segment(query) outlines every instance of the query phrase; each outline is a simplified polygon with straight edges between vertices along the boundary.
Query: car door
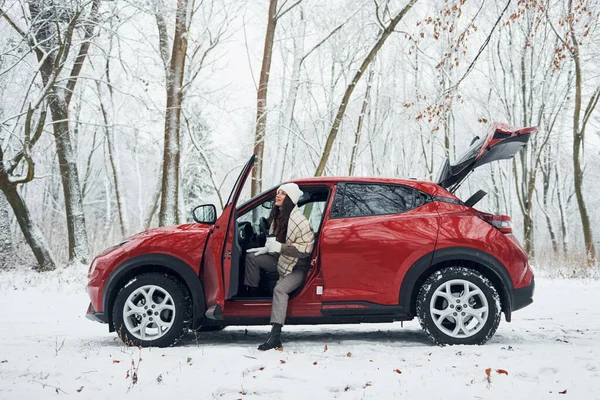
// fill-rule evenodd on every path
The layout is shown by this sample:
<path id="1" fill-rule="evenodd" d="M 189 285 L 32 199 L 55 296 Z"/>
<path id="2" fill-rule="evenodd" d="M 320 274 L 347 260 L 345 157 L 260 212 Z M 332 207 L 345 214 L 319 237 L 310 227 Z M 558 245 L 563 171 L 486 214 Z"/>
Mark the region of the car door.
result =
<path id="1" fill-rule="evenodd" d="M 211 232 L 205 248 L 203 270 L 203 279 L 207 308 L 207 316 L 215 318 L 223 311 L 224 301 L 230 290 L 231 259 L 239 252 L 238 246 L 233 246 L 233 238 L 236 236 L 232 234 L 235 227 L 235 206 L 239 198 L 245 183 L 254 165 L 255 157 L 254 154 L 243 168 L 231 192 L 228 200 L 221 215 L 211 228 Z M 216 309 L 217 305 L 220 309 Z"/>
<path id="2" fill-rule="evenodd" d="M 329 218 L 323 226 L 320 241 L 320 261 L 324 282 L 322 300 L 324 305 L 329 302 L 365 302 L 386 305 L 397 305 L 401 278 L 411 265 L 424 255 L 434 250 L 438 232 L 439 218 L 435 205 L 428 200 L 429 196 L 408 186 L 376 183 L 343 183 L 338 185 Z"/>

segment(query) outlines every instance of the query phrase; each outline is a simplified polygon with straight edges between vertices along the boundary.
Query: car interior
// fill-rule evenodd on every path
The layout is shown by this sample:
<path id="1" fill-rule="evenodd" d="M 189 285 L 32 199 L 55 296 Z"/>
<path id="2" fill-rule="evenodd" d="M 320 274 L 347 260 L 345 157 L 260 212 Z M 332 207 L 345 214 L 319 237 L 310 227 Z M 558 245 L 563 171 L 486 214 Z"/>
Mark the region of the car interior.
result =
<path id="1" fill-rule="evenodd" d="M 238 294 L 231 300 L 240 300 L 272 298 L 274 288 L 279 278 L 278 272 L 269 273 L 261 269 L 261 275 L 258 296 L 249 298 L 244 296 L 245 259 L 254 255 L 246 252 L 249 249 L 264 246 L 269 232 L 269 224 L 268 219 L 274 204 L 275 190 L 272 195 L 238 215 L 236 222 L 237 227 L 236 234 L 236 239 L 241 250 L 237 264 L 239 269 L 238 280 Z M 313 249 L 314 254 L 320 229 L 330 192 L 328 186 L 300 186 L 303 193 L 298 202 L 298 206 L 307 218 L 315 235 L 315 245 Z M 310 267 L 306 271 L 303 282 L 297 290 L 290 294 L 290 298 L 300 292 L 308 274 Z M 231 268 L 235 267 L 234 261 Z"/>

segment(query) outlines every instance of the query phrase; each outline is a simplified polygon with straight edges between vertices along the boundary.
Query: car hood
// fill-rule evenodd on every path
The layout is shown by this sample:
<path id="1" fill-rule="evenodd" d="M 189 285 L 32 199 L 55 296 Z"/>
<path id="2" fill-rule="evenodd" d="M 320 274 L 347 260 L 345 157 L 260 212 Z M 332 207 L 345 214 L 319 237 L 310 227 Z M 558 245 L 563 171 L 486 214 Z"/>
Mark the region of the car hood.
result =
<path id="1" fill-rule="evenodd" d="M 144 231 L 138 233 L 131 236 L 126 239 L 128 241 L 143 239 L 160 236 L 177 234 L 180 233 L 197 233 L 201 234 L 203 233 L 208 234 L 210 230 L 210 226 L 202 224 L 194 223 L 189 224 L 185 224 L 173 226 L 161 227 L 154 228 Z"/>

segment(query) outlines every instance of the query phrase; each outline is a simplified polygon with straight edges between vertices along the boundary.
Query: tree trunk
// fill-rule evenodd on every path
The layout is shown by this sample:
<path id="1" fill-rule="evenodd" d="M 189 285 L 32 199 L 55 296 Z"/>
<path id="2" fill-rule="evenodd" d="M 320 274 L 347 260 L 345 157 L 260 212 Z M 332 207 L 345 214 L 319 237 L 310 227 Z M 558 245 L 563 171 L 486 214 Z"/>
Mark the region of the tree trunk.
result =
<path id="1" fill-rule="evenodd" d="M 294 38 L 294 59 L 292 68 L 291 81 L 284 110 L 283 121 L 285 131 L 285 145 L 283 151 L 277 148 L 276 160 L 274 170 L 277 183 L 283 181 L 287 155 L 290 142 L 290 135 L 293 130 L 294 120 L 294 110 L 300 83 L 300 74 L 302 63 L 305 58 L 304 53 L 304 48 L 306 25 L 303 9 L 300 12 L 300 27 L 298 36 Z"/>
<path id="2" fill-rule="evenodd" d="M 370 90 L 371 90 L 374 72 L 371 68 L 367 81 L 367 86 L 357 125 L 357 128 L 355 134 L 355 139 L 351 154 L 349 170 L 348 175 L 351 176 L 353 175 L 355 168 L 356 159 L 358 151 L 363 124 L 365 116 L 369 103 Z"/>
<path id="3" fill-rule="evenodd" d="M 490 175 L 492 183 L 493 190 L 494 208 L 494 213 L 497 214 L 501 214 L 500 207 L 500 193 L 499 186 L 496 180 L 496 170 L 495 166 L 490 166 L 491 173 Z"/>
<path id="4" fill-rule="evenodd" d="M 87 263 L 89 255 L 89 250 L 83 205 L 76 161 L 76 156 L 73 151 L 69 129 L 68 114 L 68 107 L 61 97 L 52 89 L 48 99 L 53 121 L 53 131 L 56 145 L 59 167 L 62 183 L 68 234 L 69 252 L 69 262 Z"/>
<path id="5" fill-rule="evenodd" d="M 579 133 L 578 124 L 579 112 L 581 97 L 581 79 L 579 73 L 576 72 L 576 101 L 574 117 L 573 130 L 574 135 L 573 152 L 574 180 L 574 187 L 584 235 L 584 240 L 587 259 L 587 263 L 591 266 L 595 263 L 595 250 L 589 217 L 586 207 L 583 195 L 583 171 L 581 167 L 580 154 L 583 141 L 583 136 Z"/>
<path id="6" fill-rule="evenodd" d="M 73 69 L 68 79 L 67 90 L 62 90 L 56 85 L 56 81 L 64 64 L 64 59 L 69 51 L 74 28 L 79 16 L 74 16 L 70 23 L 64 38 L 60 41 L 58 49 L 52 48 L 51 43 L 56 39 L 51 31 L 52 21 L 42 18 L 41 13 L 47 13 L 41 4 L 29 3 L 30 13 L 34 21 L 34 30 L 37 43 L 34 49 L 40 64 L 39 68 L 44 86 L 48 88 L 46 99 L 50 108 L 53 124 L 53 129 L 63 189 L 67 227 L 68 232 L 69 262 L 87 263 L 89 255 L 89 249 L 85 219 L 76 159 L 70 135 L 68 109 L 71 96 L 66 93 L 73 93 L 82 66 L 86 58 L 90 38 L 88 34 L 93 28 L 92 24 L 99 5 L 99 0 L 93 2 L 89 21 L 84 25 L 86 32 L 86 38 L 81 47 Z M 46 50 L 41 50 L 44 45 Z"/>
<path id="7" fill-rule="evenodd" d="M 14 250 L 10 226 L 9 205 L 5 196 L 2 191 L 0 194 L 0 270 L 4 269 L 8 269 L 15 266 L 16 258 Z"/>
<path id="8" fill-rule="evenodd" d="M 99 100 L 104 123 L 104 127 L 109 161 L 111 166 L 112 176 L 117 206 L 117 210 L 119 218 L 121 236 L 125 237 L 128 231 L 128 223 L 124 201 L 123 191 L 119 177 L 119 166 L 118 157 L 116 153 L 116 149 L 113 142 L 112 131 L 109 127 L 108 117 L 102 99 Z M 98 83 L 98 90 L 100 95 L 100 87 Z"/>
<path id="9" fill-rule="evenodd" d="M 252 177 L 251 196 L 253 197 L 262 191 L 262 175 L 264 148 L 264 139 L 266 128 L 267 115 L 266 112 L 268 87 L 271 64 L 273 46 L 277 21 L 277 0 L 270 0 L 267 28 L 265 39 L 262 63 L 259 84 L 257 92 L 257 105 L 256 124 L 254 146 L 254 154 L 256 158 L 255 166 L 252 172 Z"/>
<path id="10" fill-rule="evenodd" d="M 568 254 L 568 246 L 567 225 L 566 218 L 565 209 L 563 205 L 563 197 L 561 191 L 561 181 L 559 175 L 558 169 L 558 165 L 555 165 L 554 169 L 557 185 L 557 197 L 559 209 L 560 217 L 560 223 L 562 239 L 563 258 Z"/>
<path id="11" fill-rule="evenodd" d="M 543 186 L 543 210 L 545 217 L 551 241 L 553 252 L 557 256 L 559 252 L 559 249 L 557 240 L 549 213 L 548 214 L 547 210 L 549 206 L 548 201 L 549 196 L 550 180 L 550 170 L 542 170 Z M 548 162 L 548 156 L 546 162 Z"/>
<path id="12" fill-rule="evenodd" d="M 390 20 L 389 24 L 382 32 L 379 38 L 362 63 L 351 82 L 347 87 L 335 117 L 324 148 L 320 162 L 315 172 L 315 176 L 321 176 L 324 171 L 343 118 L 350 98 L 356 86 L 369 65 L 374 59 L 381 48 L 387 39 L 392 33 L 399 22 L 418 0 L 409 0 L 408 4 Z"/>
<path id="13" fill-rule="evenodd" d="M 569 28 L 572 44 L 571 54 L 575 65 L 575 99 L 573 119 L 573 152 L 574 182 L 575 192 L 581 220 L 588 266 L 592 266 L 595 262 L 596 255 L 591 226 L 583 195 L 583 172 L 580 157 L 584 143 L 585 121 L 580 129 L 580 118 L 582 99 L 582 76 L 579 51 L 579 45 L 574 32 L 573 19 L 569 20 Z M 572 0 L 568 0 L 569 14 L 572 14 Z"/>
<path id="14" fill-rule="evenodd" d="M 179 223 L 179 217 L 178 212 L 179 208 L 178 201 L 180 156 L 181 152 L 180 145 L 180 124 L 181 108 L 183 101 L 183 95 L 182 88 L 185 69 L 185 61 L 187 49 L 187 37 L 186 24 L 188 16 L 188 0 L 178 0 L 176 15 L 175 31 L 169 70 L 166 82 L 167 99 L 165 121 L 163 166 L 161 192 L 161 199 L 159 215 L 159 226 L 172 225 Z"/>
<path id="15" fill-rule="evenodd" d="M 526 188 L 532 183 L 527 180 L 531 167 L 528 161 L 528 151 L 524 150 L 520 152 L 521 170 L 522 181 L 521 182 L 521 191 L 517 191 L 521 198 L 523 219 L 524 243 L 524 247 L 526 252 L 529 256 L 534 257 L 534 222 L 532 216 L 532 210 L 533 200 Z M 529 126 L 528 119 L 529 121 L 527 91 L 528 86 L 526 77 L 527 73 L 526 64 L 527 46 L 523 46 L 520 61 L 521 95 L 522 117 L 522 122 L 523 126 Z M 518 185 L 517 175 L 515 175 L 515 181 Z M 529 34 L 530 28 L 527 32 Z"/>
<path id="16" fill-rule="evenodd" d="M 40 272 L 54 270 L 56 267 L 52 254 L 41 232 L 36 224 L 32 220 L 27 206 L 24 200 L 18 191 L 16 185 L 11 182 L 9 177 L 6 173 L 2 164 L 0 164 L 0 189 L 13 210 L 19 225 L 22 231 L 26 241 L 32 250 L 38 263 L 35 269 Z"/>

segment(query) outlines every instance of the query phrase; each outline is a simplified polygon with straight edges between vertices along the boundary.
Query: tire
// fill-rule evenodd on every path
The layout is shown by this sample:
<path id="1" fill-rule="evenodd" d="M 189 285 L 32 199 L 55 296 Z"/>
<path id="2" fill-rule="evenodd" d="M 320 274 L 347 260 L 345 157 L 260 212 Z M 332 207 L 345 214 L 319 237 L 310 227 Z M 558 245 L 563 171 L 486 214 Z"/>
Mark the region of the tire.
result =
<path id="1" fill-rule="evenodd" d="M 487 342 L 494 334 L 499 326 L 501 313 L 500 299 L 497 291 L 490 281 L 480 273 L 468 268 L 456 266 L 442 269 L 436 272 L 425 281 L 420 290 L 417 299 L 417 316 L 422 327 L 429 338 L 437 345 L 456 345 L 460 344 L 475 345 L 481 345 Z"/>
<path id="2" fill-rule="evenodd" d="M 162 273 L 145 273 L 137 276 L 126 284 L 117 294 L 113 308 L 113 320 L 115 329 L 124 343 L 131 346 L 154 347 L 166 347 L 173 346 L 188 332 L 192 317 L 191 304 L 191 299 L 188 291 L 178 279 Z"/>

